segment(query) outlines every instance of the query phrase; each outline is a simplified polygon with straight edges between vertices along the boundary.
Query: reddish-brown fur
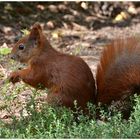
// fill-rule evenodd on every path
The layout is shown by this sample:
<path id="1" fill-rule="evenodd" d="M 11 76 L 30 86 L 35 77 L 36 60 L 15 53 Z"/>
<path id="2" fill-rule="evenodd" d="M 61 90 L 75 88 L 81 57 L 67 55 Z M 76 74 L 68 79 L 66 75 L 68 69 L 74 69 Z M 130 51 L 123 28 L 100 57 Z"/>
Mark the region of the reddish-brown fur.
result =
<path id="1" fill-rule="evenodd" d="M 11 73 L 10 78 L 11 82 L 16 83 L 14 82 L 18 82 L 20 79 L 22 80 L 26 83 L 36 88 L 39 86 L 48 88 L 49 92 L 47 98 L 47 102 L 51 103 L 55 103 L 59 105 L 63 105 L 67 107 L 74 108 L 73 104 L 74 100 L 77 100 L 77 104 L 83 109 L 85 109 L 87 102 L 93 102 L 94 104 L 95 98 L 95 84 L 93 76 L 91 71 L 87 64 L 80 58 L 75 56 L 64 54 L 61 53 L 53 49 L 42 32 L 41 27 L 37 24 L 35 24 L 32 29 L 30 34 L 29 35 L 24 37 L 17 42 L 14 47 L 12 51 L 12 57 L 15 59 L 25 63 L 28 63 L 28 67 L 25 69 L 21 70 Z M 23 52 L 17 49 L 20 44 L 25 44 L 25 46 L 33 43 L 34 47 L 30 47 L 30 49 L 26 47 L 25 51 L 25 53 L 23 49 Z M 37 39 L 37 46 L 34 46 L 35 42 Z M 31 43 L 30 41 L 31 39 L 32 41 Z"/>
<path id="2" fill-rule="evenodd" d="M 102 103 L 105 104 L 110 104 L 113 100 L 116 101 L 121 99 L 124 95 L 128 96 L 134 93 L 135 92 L 139 92 L 140 90 L 140 43 L 139 38 L 133 37 L 135 38 L 121 39 L 115 41 L 105 48 L 102 54 L 100 61 L 100 63 L 97 68 L 97 73 L 96 77 L 97 83 L 97 101 Z"/>

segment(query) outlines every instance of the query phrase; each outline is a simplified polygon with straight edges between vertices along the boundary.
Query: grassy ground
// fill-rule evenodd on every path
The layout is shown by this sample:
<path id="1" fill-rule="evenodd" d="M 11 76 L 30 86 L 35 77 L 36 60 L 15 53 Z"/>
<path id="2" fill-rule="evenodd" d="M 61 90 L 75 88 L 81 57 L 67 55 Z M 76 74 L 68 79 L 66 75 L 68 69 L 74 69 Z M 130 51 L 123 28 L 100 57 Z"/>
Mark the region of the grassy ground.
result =
<path id="1" fill-rule="evenodd" d="M 6 123 L 2 121 L 0 123 L 0 137 L 3 138 L 140 138 L 139 134 L 140 128 L 140 119 L 139 121 L 140 113 L 140 98 L 138 97 L 135 98 L 136 104 L 134 107 L 134 110 L 129 120 L 125 120 L 121 119 L 121 115 L 120 113 L 116 113 L 112 116 L 109 115 L 109 112 L 105 112 L 104 110 L 101 110 L 102 118 L 106 118 L 106 122 L 100 121 L 98 121 L 93 117 L 92 119 L 87 116 L 85 116 L 81 113 L 77 111 L 78 112 L 73 112 L 67 109 L 62 107 L 62 108 L 48 106 L 44 104 L 43 105 L 43 106 L 38 109 L 38 105 L 35 101 L 34 98 L 35 92 L 34 92 L 31 97 L 30 101 L 24 106 L 20 112 L 20 117 L 14 116 L 16 115 L 11 114 L 10 119 L 11 117 L 11 121 L 10 123 Z M 90 104 L 91 113 L 94 117 L 94 113 L 95 108 L 91 105 Z M 7 106 L 6 108 L 9 112 L 10 113 L 12 112 L 11 108 Z M 78 119 L 75 120 L 74 115 L 78 113 Z M 26 114 L 25 112 L 26 109 Z"/>

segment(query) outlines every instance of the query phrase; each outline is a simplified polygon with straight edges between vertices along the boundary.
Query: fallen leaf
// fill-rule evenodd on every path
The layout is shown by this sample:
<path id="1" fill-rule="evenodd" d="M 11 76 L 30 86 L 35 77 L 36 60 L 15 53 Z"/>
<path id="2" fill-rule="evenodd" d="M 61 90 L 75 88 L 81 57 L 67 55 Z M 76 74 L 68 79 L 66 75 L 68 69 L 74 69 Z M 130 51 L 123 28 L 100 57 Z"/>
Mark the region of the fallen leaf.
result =
<path id="1" fill-rule="evenodd" d="M 131 17 L 130 16 L 127 12 L 122 12 L 116 16 L 113 22 L 120 22 L 125 20 Z"/>

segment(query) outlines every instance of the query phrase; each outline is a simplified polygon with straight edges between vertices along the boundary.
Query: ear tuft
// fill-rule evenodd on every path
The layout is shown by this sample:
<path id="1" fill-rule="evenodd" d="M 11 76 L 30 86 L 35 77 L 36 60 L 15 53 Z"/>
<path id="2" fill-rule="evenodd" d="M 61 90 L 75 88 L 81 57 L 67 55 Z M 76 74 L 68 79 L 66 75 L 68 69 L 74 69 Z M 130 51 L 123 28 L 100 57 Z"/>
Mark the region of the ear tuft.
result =
<path id="1" fill-rule="evenodd" d="M 42 29 L 39 23 L 37 22 L 33 25 L 32 29 L 37 29 L 42 31 Z"/>
<path id="2" fill-rule="evenodd" d="M 32 39 L 39 39 L 42 32 L 42 29 L 39 23 L 35 23 L 32 28 L 30 34 L 29 38 L 30 37 Z"/>

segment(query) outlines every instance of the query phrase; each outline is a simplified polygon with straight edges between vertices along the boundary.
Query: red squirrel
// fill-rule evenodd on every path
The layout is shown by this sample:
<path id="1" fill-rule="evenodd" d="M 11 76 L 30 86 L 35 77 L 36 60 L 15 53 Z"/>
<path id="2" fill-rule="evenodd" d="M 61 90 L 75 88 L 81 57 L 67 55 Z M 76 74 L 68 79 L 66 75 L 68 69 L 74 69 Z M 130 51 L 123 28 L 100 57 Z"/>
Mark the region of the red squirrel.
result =
<path id="1" fill-rule="evenodd" d="M 13 48 L 11 56 L 13 60 L 14 59 L 24 63 L 28 63 L 28 68 L 11 73 L 10 77 L 10 81 L 14 83 L 18 82 L 22 80 L 26 83 L 36 88 L 41 84 L 44 87 L 48 88 L 50 91 L 47 97 L 47 102 L 51 103 L 54 102 L 63 105 L 67 107 L 73 108 L 73 103 L 76 99 L 78 104 L 83 110 L 86 106 L 87 102 L 91 102 L 97 104 L 99 101 L 100 103 L 110 105 L 112 101 L 117 101 L 129 96 L 136 92 L 138 93 L 140 90 L 140 46 L 139 39 L 134 37 L 134 38 L 123 39 L 115 40 L 103 50 L 99 63 L 97 67 L 96 81 L 97 85 L 97 92 L 95 86 L 95 82 L 91 71 L 87 64 L 79 57 L 61 53 L 52 48 L 42 31 L 42 30 L 39 24 L 35 24 L 31 30 L 30 34 L 22 38 L 17 42 Z"/>
<path id="2" fill-rule="evenodd" d="M 98 64 L 97 71 L 96 79 L 97 83 L 97 102 L 102 102 L 100 103 L 105 104 L 110 105 L 112 101 L 124 100 L 126 98 L 135 93 L 139 93 L 140 91 L 140 43 L 139 38 L 135 37 L 131 37 L 133 38 L 121 39 L 115 40 L 111 43 L 103 50 L 99 65 Z"/>
<path id="3" fill-rule="evenodd" d="M 11 53 L 11 58 L 15 60 L 19 61 L 22 63 L 27 63 L 28 67 L 25 69 L 19 70 L 11 73 L 9 78 L 12 83 L 15 83 L 20 81 L 21 80 L 30 85 L 33 87 L 38 88 L 38 86 L 45 87 L 49 89 L 49 91 L 46 102 L 50 103 L 54 103 L 60 105 L 73 109 L 74 107 L 74 103 L 75 99 L 77 102 L 77 106 L 84 110 L 85 109 L 88 102 L 94 102 L 95 100 L 95 93 L 96 91 L 95 86 L 95 82 L 91 71 L 88 65 L 79 57 L 71 55 L 61 53 L 55 50 L 50 44 L 46 38 L 44 34 L 40 25 L 36 23 L 37 24 L 34 24 L 31 30 L 29 35 L 27 35 L 19 40 L 14 46 Z"/>

